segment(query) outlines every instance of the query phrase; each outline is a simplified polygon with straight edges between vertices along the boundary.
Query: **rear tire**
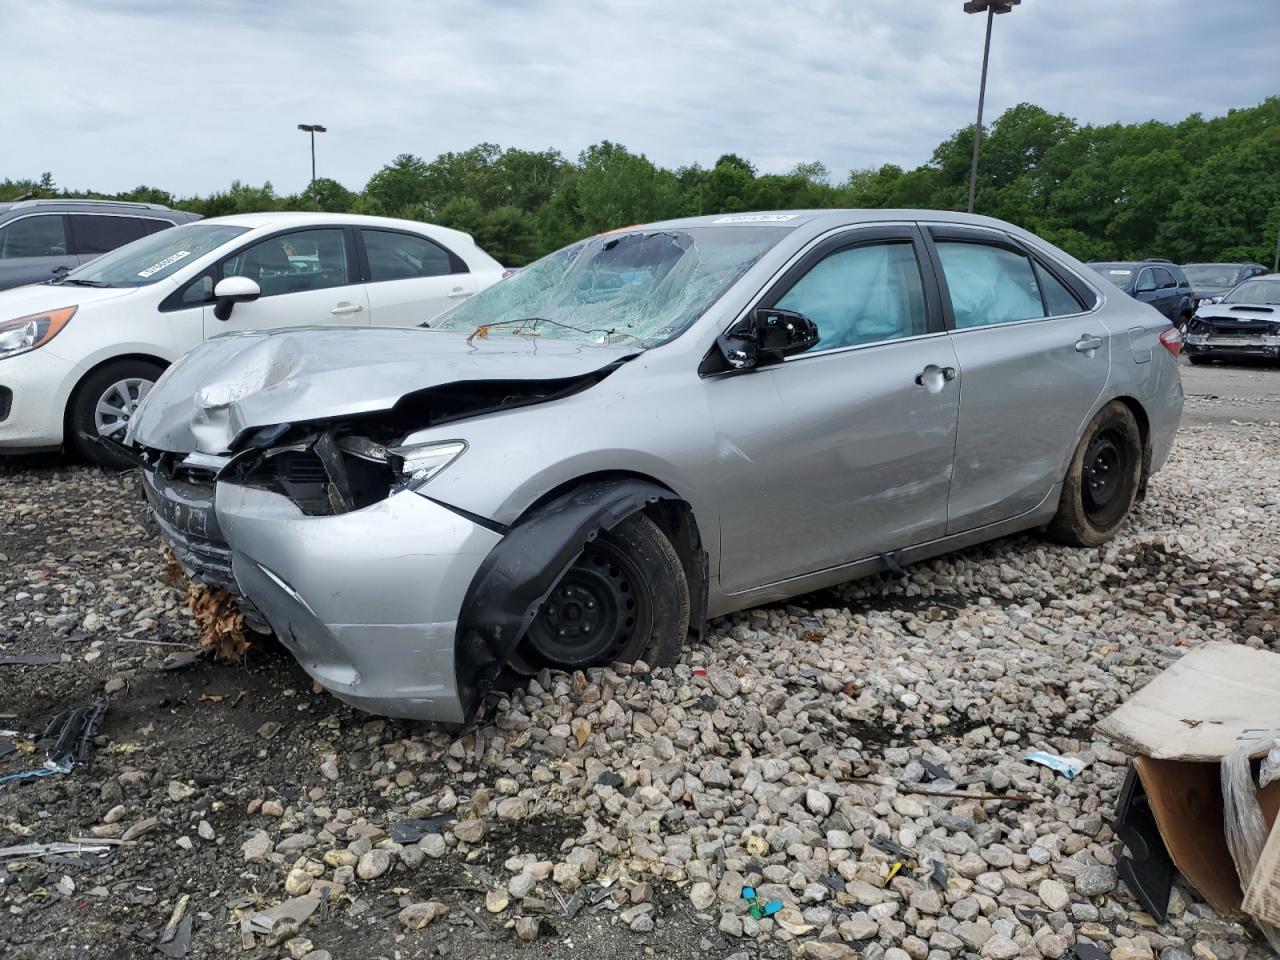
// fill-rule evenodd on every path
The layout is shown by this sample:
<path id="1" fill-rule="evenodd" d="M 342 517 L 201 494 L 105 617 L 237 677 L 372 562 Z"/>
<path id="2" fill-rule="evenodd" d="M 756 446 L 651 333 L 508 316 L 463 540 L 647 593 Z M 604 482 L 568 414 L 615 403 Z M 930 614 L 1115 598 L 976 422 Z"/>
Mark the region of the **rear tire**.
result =
<path id="1" fill-rule="evenodd" d="M 1112 539 L 1123 525 L 1137 497 L 1142 478 L 1143 444 L 1134 415 L 1123 402 L 1113 401 L 1104 407 L 1089 424 L 1073 455 L 1064 482 L 1058 509 L 1047 530 L 1050 538 L 1067 545 L 1085 547 L 1098 546 Z"/>
<path id="2" fill-rule="evenodd" d="M 519 672 L 532 672 L 544 667 L 570 671 L 620 661 L 629 663 L 641 658 L 653 664 L 670 664 L 677 658 L 688 631 L 690 615 L 690 590 L 681 560 L 663 531 L 644 514 L 634 514 L 592 540 L 543 603 L 511 662 Z"/>
<path id="3" fill-rule="evenodd" d="M 92 373 L 79 384 L 68 407 L 67 416 L 67 445 L 83 458 L 108 468 L 123 469 L 133 465 L 130 461 L 114 454 L 83 436 L 95 437 L 104 434 L 122 442 L 125 429 L 137 405 L 163 372 L 163 367 L 153 362 L 144 360 L 120 360 L 105 365 Z"/>

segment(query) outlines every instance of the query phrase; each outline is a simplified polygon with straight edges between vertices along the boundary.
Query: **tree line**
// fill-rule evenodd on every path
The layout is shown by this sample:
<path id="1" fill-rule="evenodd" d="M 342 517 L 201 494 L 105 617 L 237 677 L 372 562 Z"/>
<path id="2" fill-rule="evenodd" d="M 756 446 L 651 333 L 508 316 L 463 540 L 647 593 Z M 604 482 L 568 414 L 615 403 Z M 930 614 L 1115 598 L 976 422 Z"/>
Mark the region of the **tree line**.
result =
<path id="1" fill-rule="evenodd" d="M 821 163 L 803 163 L 787 174 L 761 174 L 747 158 L 725 153 L 710 168 L 697 164 L 667 170 L 621 145 L 606 140 L 588 147 L 573 160 L 552 149 L 533 151 L 487 143 L 427 160 L 406 152 L 378 170 L 358 193 L 324 177 L 300 194 L 279 196 L 268 182 L 256 187 L 235 180 L 227 190 L 185 198 L 148 186 L 117 194 L 58 188 L 49 172 L 37 180 L 0 181 L 0 201 L 32 197 L 85 197 L 157 202 L 211 216 L 266 210 L 324 210 L 420 219 L 464 230 L 501 262 L 520 266 L 585 235 L 625 225 L 687 215 L 802 208 L 919 208 L 964 210 L 974 132 L 971 124 L 939 144 L 928 161 L 909 171 L 893 164 L 854 170 L 838 183 Z M 1209 120 L 1196 113 L 1179 122 L 1089 125 L 1025 102 L 1011 108 L 984 130 L 976 211 L 1018 224 L 1085 260 L 1164 256 L 1179 262 L 1211 260 L 1272 262 L 1280 220 L 1280 96 Z"/>

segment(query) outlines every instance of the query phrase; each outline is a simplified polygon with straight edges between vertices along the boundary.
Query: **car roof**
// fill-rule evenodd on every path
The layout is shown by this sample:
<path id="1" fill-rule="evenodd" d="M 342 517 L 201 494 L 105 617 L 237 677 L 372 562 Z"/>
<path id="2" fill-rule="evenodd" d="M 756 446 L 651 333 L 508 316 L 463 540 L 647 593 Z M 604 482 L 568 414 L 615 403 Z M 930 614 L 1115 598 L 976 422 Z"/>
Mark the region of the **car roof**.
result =
<path id="1" fill-rule="evenodd" d="M 90 210 L 94 209 L 109 210 L 141 210 L 173 212 L 167 205 L 137 201 L 125 201 L 70 198 L 58 199 L 32 199 L 0 203 L 0 214 L 16 210 L 50 209 L 55 210 Z"/>
<path id="2" fill-rule="evenodd" d="M 634 228 L 689 228 L 742 223 L 752 223 L 793 229 L 802 226 L 826 228 L 865 223 L 901 221 L 931 221 L 981 226 L 1005 231 L 1012 230 L 1023 232 L 1007 222 L 984 216 L 950 211 L 915 208 L 877 209 L 850 209 L 771 210 L 716 214 L 686 217 L 645 224 L 635 224 Z"/>
<path id="3" fill-rule="evenodd" d="M 240 226 L 252 229 L 284 229 L 295 227 L 338 225 L 351 225 L 389 228 L 393 227 L 429 234 L 451 235 L 457 238 L 472 239 L 465 232 L 421 221 L 362 215 L 297 211 L 275 211 L 227 215 L 205 219 L 204 223 Z"/>

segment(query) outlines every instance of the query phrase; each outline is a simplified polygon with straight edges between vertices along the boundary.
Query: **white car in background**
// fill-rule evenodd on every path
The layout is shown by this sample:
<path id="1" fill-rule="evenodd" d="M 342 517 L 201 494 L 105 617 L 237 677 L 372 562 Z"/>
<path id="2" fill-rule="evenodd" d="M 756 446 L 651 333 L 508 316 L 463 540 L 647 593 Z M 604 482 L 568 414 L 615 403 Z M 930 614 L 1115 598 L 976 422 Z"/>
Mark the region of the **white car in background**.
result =
<path id="1" fill-rule="evenodd" d="M 52 282 L 0 291 L 0 454 L 69 447 L 98 462 L 114 465 L 113 455 L 85 436 L 122 439 L 131 415 L 165 367 L 208 338 L 230 332 L 320 325 L 354 327 L 420 325 L 504 277 L 504 268 L 463 232 L 418 222 L 375 217 L 313 213 L 259 213 L 207 219 L 166 230 L 118 248 Z"/>

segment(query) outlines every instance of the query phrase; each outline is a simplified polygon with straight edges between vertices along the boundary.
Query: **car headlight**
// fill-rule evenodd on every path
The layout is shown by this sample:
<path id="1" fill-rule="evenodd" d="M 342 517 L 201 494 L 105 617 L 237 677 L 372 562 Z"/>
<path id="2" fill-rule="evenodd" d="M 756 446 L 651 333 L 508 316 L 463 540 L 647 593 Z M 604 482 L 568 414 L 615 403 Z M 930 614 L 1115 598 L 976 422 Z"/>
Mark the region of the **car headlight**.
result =
<path id="1" fill-rule="evenodd" d="M 408 445 L 388 448 L 389 459 L 394 470 L 397 466 L 401 480 L 400 489 L 417 490 L 445 469 L 468 449 L 467 442 L 454 440 Z"/>
<path id="2" fill-rule="evenodd" d="M 0 360 L 31 351 L 44 345 L 57 335 L 76 312 L 78 308 L 74 305 L 50 311 L 39 313 L 0 323 Z"/>

